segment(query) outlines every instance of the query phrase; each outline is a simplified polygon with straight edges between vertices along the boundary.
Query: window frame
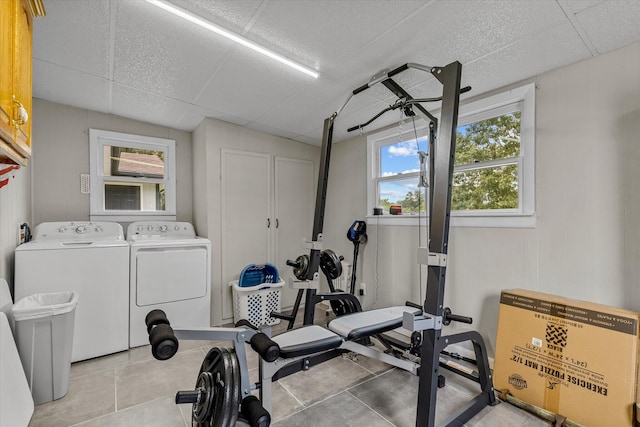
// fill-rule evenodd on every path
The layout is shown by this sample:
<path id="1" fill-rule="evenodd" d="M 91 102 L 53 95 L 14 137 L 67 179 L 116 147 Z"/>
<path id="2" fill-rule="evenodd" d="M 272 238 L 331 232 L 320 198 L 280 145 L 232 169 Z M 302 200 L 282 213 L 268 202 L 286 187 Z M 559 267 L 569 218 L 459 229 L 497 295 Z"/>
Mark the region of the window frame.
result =
<path id="1" fill-rule="evenodd" d="M 458 126 L 460 126 L 515 111 L 514 105 L 520 107 L 521 114 L 520 125 L 520 155 L 512 158 L 487 161 L 454 167 L 454 173 L 500 165 L 518 164 L 518 187 L 519 207 L 515 209 L 472 210 L 462 211 L 456 210 L 451 212 L 451 226 L 534 228 L 536 223 L 535 210 L 535 84 L 532 83 L 480 99 L 460 106 L 459 111 Z M 390 225 L 418 225 L 420 216 L 415 214 L 396 216 L 386 213 L 381 216 L 373 214 L 373 208 L 377 206 L 379 185 L 383 178 L 379 176 L 380 148 L 388 144 L 391 138 L 403 137 L 414 140 L 414 130 L 410 120 L 405 120 L 405 129 L 398 129 L 398 125 L 367 135 L 367 218 L 377 224 Z M 419 138 L 426 136 L 428 127 L 426 120 L 415 118 Z M 419 175 L 415 173 L 398 175 L 404 179 Z"/>
<path id="2" fill-rule="evenodd" d="M 176 220 L 176 171 L 175 140 L 94 129 L 89 129 L 90 155 L 90 220 L 120 221 L 163 220 Z M 159 151 L 164 152 L 164 178 L 122 176 L 116 175 L 106 177 L 103 170 L 104 160 L 104 146 L 114 146 Z M 165 211 L 123 210 L 105 210 L 104 206 L 105 188 L 106 183 L 130 185 L 157 184 L 164 184 L 165 198 Z"/>

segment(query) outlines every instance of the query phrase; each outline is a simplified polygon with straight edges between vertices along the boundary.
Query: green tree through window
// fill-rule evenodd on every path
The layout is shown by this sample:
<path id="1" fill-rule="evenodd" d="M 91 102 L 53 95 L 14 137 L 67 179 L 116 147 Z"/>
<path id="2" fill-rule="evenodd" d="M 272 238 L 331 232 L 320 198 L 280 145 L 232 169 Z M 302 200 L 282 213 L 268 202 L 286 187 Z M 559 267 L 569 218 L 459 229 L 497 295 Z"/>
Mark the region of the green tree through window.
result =
<path id="1" fill-rule="evenodd" d="M 456 153 L 455 163 L 459 171 L 455 173 L 453 182 L 452 205 L 452 210 L 509 209 L 518 208 L 518 170 L 517 159 L 520 154 L 520 112 L 514 112 L 459 127 L 457 132 Z"/>

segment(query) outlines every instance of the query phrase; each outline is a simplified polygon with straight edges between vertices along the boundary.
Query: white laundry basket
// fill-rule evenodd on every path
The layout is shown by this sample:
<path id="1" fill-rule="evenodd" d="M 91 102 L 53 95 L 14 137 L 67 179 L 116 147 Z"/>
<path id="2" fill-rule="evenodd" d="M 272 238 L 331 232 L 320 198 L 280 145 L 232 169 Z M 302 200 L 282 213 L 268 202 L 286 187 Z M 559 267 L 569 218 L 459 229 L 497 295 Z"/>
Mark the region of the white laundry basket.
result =
<path id="1" fill-rule="evenodd" d="M 281 320 L 270 316 L 273 311 L 280 312 L 281 304 L 281 292 L 285 283 L 282 279 L 277 283 L 263 283 L 255 286 L 247 287 L 240 287 L 237 280 L 229 282 L 233 292 L 234 323 L 244 318 L 257 327 L 264 325 L 273 325 L 278 324 Z"/>

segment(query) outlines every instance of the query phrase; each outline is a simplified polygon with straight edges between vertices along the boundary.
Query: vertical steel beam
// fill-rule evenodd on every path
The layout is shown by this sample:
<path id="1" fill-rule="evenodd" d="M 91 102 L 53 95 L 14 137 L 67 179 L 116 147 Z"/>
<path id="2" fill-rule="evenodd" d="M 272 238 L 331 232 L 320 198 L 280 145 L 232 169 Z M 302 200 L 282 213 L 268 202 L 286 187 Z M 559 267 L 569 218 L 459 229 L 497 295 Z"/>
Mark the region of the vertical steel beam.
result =
<path id="1" fill-rule="evenodd" d="M 429 223 L 429 253 L 447 254 L 452 186 L 461 77 L 461 64 L 456 61 L 444 67 L 434 67 L 431 72 L 443 85 L 443 95 L 439 130 L 434 150 L 430 155 L 433 171 L 431 185 L 431 217 Z M 441 341 L 441 329 L 431 329 L 423 332 L 416 425 L 421 427 L 426 426 L 431 427 L 435 425 L 435 414 L 439 360 L 439 354 L 445 346 Z M 432 316 L 443 317 L 446 267 L 440 266 L 428 266 L 426 298 L 424 304 L 425 313 Z"/>
<path id="2" fill-rule="evenodd" d="M 328 181 L 334 121 L 336 114 L 324 120 L 323 135 L 323 140 L 321 150 L 319 177 L 317 188 L 312 239 L 313 242 L 318 242 L 322 237 Z M 307 289 L 305 298 L 304 325 L 311 325 L 314 321 L 314 309 L 315 304 L 314 299 L 316 291 L 312 289 Z M 313 280 L 315 273 L 318 272 L 320 260 L 320 250 L 316 248 L 311 248 L 309 258 L 309 265 L 306 278 L 308 280 Z M 296 313 L 291 313 L 295 316 Z"/>

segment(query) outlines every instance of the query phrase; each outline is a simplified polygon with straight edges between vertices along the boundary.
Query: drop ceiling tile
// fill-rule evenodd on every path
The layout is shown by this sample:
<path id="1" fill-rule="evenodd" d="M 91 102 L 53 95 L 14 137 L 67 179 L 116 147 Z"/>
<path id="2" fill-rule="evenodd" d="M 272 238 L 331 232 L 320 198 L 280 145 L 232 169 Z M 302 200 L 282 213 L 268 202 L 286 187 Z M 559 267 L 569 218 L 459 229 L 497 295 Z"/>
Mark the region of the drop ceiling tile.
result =
<path id="1" fill-rule="evenodd" d="M 496 52 L 472 63 L 463 65 L 463 80 L 473 87 L 473 95 L 476 95 L 552 70 L 561 66 L 579 61 L 591 57 L 590 53 L 571 25 L 567 23 L 548 30 L 531 38 L 519 41 L 506 48 Z"/>
<path id="2" fill-rule="evenodd" d="M 34 58 L 32 83 L 33 87 L 33 97 L 58 103 L 101 112 L 109 112 L 109 83 L 106 79 L 63 67 Z"/>
<path id="3" fill-rule="evenodd" d="M 278 136 L 283 138 L 292 139 L 298 134 L 285 130 L 265 124 L 257 123 L 258 122 L 253 122 L 245 126 L 250 129 L 272 135 Z"/>
<path id="4" fill-rule="evenodd" d="M 188 102 L 195 98 L 232 47 L 232 42 L 206 30 L 144 2 L 119 2 L 117 10 L 117 24 L 115 36 L 114 80 L 122 84 Z"/>
<path id="5" fill-rule="evenodd" d="M 282 129 L 286 129 L 297 134 L 304 134 L 311 129 L 322 125 L 326 119 L 343 106 L 353 89 L 349 89 L 337 83 L 325 84 L 321 81 L 313 85 L 306 87 L 256 119 L 255 122 L 276 127 Z M 351 97 L 344 110 L 345 113 L 356 111 L 379 102 L 379 100 L 370 96 L 365 92 Z"/>
<path id="6" fill-rule="evenodd" d="M 380 1 L 373 3 L 367 0 L 336 1 L 300 0 L 295 1 L 283 0 L 273 0 L 265 3 L 264 9 L 247 35 L 251 39 L 264 41 L 267 46 L 308 66 L 324 72 L 338 68 L 350 57 L 359 55 L 362 47 L 426 4 L 422 0 L 400 1 Z"/>
<path id="7" fill-rule="evenodd" d="M 196 104 L 206 108 L 225 112 L 229 115 L 243 117 L 251 121 L 278 105 L 306 86 L 315 84 L 315 79 L 248 49 L 238 48 L 228 59 L 216 74 L 216 78 L 204 89 L 196 100 Z"/>
<path id="8" fill-rule="evenodd" d="M 109 38 L 110 2 L 106 0 L 78 1 L 74 0 L 58 0 L 46 2 L 46 17 L 35 19 L 33 35 L 33 57 L 45 61 L 56 64 L 63 64 L 65 67 L 103 78 L 109 78 L 109 65 L 110 45 Z"/>
<path id="9" fill-rule="evenodd" d="M 246 126 L 249 122 L 249 121 L 241 117 L 229 115 L 230 114 L 209 109 L 196 105 L 192 105 L 183 112 L 177 123 L 180 128 L 189 129 L 194 130 L 202 120 L 207 117 L 225 121 L 231 123 L 241 126 Z"/>
<path id="10" fill-rule="evenodd" d="M 438 97 L 442 96 L 442 91 L 443 87 L 441 83 L 433 77 L 432 79 L 426 80 L 421 84 L 412 88 L 410 92 L 414 98 L 431 98 Z M 468 86 L 468 84 L 465 80 L 464 71 L 464 65 L 463 68 L 463 74 L 461 84 L 462 87 Z M 435 105 L 432 103 L 425 103 L 425 105 L 431 106 Z"/>
<path id="11" fill-rule="evenodd" d="M 310 145 L 321 146 L 322 142 L 322 128 L 317 128 L 305 135 L 296 135 L 293 139 L 296 141 Z"/>
<path id="12" fill-rule="evenodd" d="M 253 17 L 260 8 L 262 2 L 253 0 L 236 0 L 232 1 L 226 0 L 170 0 L 174 5 L 178 6 L 227 29 L 241 34 L 251 22 Z"/>
<path id="13" fill-rule="evenodd" d="M 377 102 L 368 105 L 355 111 L 346 111 L 338 117 L 334 124 L 333 135 L 332 141 L 335 143 L 350 139 L 360 134 L 358 130 L 350 132 L 346 132 L 349 128 L 367 121 L 387 106 L 385 103 Z M 317 125 L 310 130 L 294 137 L 295 140 L 313 145 L 321 146 L 323 134 L 323 125 L 321 122 L 319 127 Z M 398 121 L 399 117 L 392 112 L 390 112 L 374 122 L 363 131 L 369 132 L 387 125 Z"/>
<path id="14" fill-rule="evenodd" d="M 443 66 L 455 60 L 464 63 L 481 57 L 510 44 L 521 38 L 525 38 L 566 21 L 566 16 L 555 0 L 524 0 L 492 2 L 484 1 L 467 1 L 454 0 L 433 2 L 405 22 L 359 52 L 358 56 L 353 56 L 337 70 L 333 71 L 336 76 L 344 76 L 342 72 L 353 73 L 355 69 L 379 70 L 380 68 L 397 66 L 407 62 L 414 62 L 431 66 Z"/>
<path id="15" fill-rule="evenodd" d="M 567 4 L 568 11 L 574 14 L 589 8 L 599 3 L 601 3 L 606 0 L 561 0 L 561 3 Z"/>
<path id="16" fill-rule="evenodd" d="M 605 53 L 631 44 L 640 39 L 640 1 L 636 0 L 618 0 L 614 1 L 608 1 L 600 3 L 576 15 L 577 20 L 587 36 L 599 53 Z"/>
<path id="17" fill-rule="evenodd" d="M 182 130 L 190 131 L 193 129 L 185 126 L 179 126 L 178 119 L 190 108 L 190 104 L 154 93 L 114 83 L 112 90 L 112 114 L 118 115 L 150 123 L 157 124 Z"/>

